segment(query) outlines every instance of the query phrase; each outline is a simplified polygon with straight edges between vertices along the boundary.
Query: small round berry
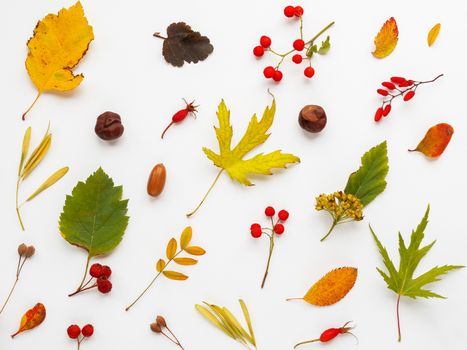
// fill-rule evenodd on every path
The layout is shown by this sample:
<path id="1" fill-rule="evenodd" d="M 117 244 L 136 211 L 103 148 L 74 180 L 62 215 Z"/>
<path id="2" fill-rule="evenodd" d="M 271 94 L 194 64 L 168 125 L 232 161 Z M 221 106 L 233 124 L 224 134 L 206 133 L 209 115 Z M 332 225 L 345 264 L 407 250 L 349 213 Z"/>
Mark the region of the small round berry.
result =
<path id="1" fill-rule="evenodd" d="M 284 8 L 284 14 L 285 16 L 290 18 L 294 16 L 295 14 L 295 7 L 289 5 Z"/>
<path id="2" fill-rule="evenodd" d="M 265 77 L 265 78 L 269 79 L 273 77 L 275 70 L 272 66 L 268 66 L 264 68 L 263 73 Z"/>
<path id="3" fill-rule="evenodd" d="M 89 272 L 92 277 L 97 278 L 101 276 L 102 274 L 102 265 L 98 263 L 94 263 L 90 268 Z"/>
<path id="4" fill-rule="evenodd" d="M 93 335 L 94 331 L 94 329 L 92 325 L 90 324 L 86 324 L 82 329 L 82 333 L 84 337 L 91 337 Z"/>
<path id="5" fill-rule="evenodd" d="M 308 78 L 312 78 L 314 76 L 315 72 L 314 68 L 310 66 L 308 67 L 306 67 L 304 71 L 304 75 Z"/>
<path id="6" fill-rule="evenodd" d="M 286 221 L 287 220 L 289 216 L 289 212 L 285 210 L 280 210 L 278 214 L 279 219 L 283 221 Z"/>
<path id="7" fill-rule="evenodd" d="M 282 224 L 279 223 L 274 226 L 274 232 L 279 235 L 283 233 L 285 229 L 283 224 Z"/>
<path id="8" fill-rule="evenodd" d="M 261 36 L 260 41 L 260 45 L 264 48 L 269 48 L 271 44 L 272 41 L 271 41 L 270 37 L 266 36 Z"/>
<path id="9" fill-rule="evenodd" d="M 101 276 L 106 276 L 104 277 L 109 278 L 111 276 L 112 272 L 111 268 L 109 266 L 105 265 L 103 265 L 102 268 Z"/>
<path id="10" fill-rule="evenodd" d="M 255 48 L 254 46 L 253 52 L 254 56 L 259 57 L 263 56 L 264 54 L 264 48 L 261 46 L 256 46 Z"/>
<path id="11" fill-rule="evenodd" d="M 110 292 L 112 288 L 112 283 L 104 276 L 102 276 L 97 279 L 97 287 L 100 293 L 106 294 Z"/>
<path id="12" fill-rule="evenodd" d="M 300 6 L 296 6 L 294 9 L 294 14 L 296 17 L 300 17 L 303 16 L 304 12 L 304 9 Z"/>
<path id="13" fill-rule="evenodd" d="M 273 80 L 277 82 L 281 81 L 283 77 L 283 73 L 281 71 L 277 70 L 275 70 L 275 71 L 272 78 L 273 78 Z"/>
<path id="14" fill-rule="evenodd" d="M 294 56 L 293 54 L 292 60 L 294 63 L 299 64 L 301 63 L 303 59 L 301 55 L 299 54 L 295 54 Z"/>
<path id="15" fill-rule="evenodd" d="M 275 212 L 275 209 L 271 206 L 269 206 L 265 208 L 265 215 L 269 217 L 270 217 L 274 216 Z"/>
<path id="16" fill-rule="evenodd" d="M 67 332 L 68 336 L 72 339 L 77 339 L 81 333 L 81 330 L 79 326 L 75 324 L 72 324 L 74 325 L 70 325 L 67 329 Z"/>
<path id="17" fill-rule="evenodd" d="M 298 39 L 293 42 L 293 48 L 298 51 L 302 51 L 303 50 L 305 46 L 305 42 L 301 39 Z"/>
<path id="18" fill-rule="evenodd" d="M 260 225 L 256 223 L 255 223 L 251 225 L 250 230 L 251 234 L 253 238 L 259 238 L 262 234 L 262 229 Z"/>

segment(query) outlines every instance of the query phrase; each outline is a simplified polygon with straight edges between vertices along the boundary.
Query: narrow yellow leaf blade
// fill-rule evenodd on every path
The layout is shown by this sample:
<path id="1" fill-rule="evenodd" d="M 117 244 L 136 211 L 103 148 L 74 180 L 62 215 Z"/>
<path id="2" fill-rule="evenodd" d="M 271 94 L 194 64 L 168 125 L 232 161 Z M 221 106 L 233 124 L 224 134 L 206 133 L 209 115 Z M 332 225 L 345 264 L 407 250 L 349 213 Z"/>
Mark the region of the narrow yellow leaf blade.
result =
<path id="1" fill-rule="evenodd" d="M 162 272 L 165 277 L 169 278 L 169 279 L 182 281 L 188 279 L 188 276 L 185 275 L 179 272 L 167 270 Z"/>
<path id="2" fill-rule="evenodd" d="M 168 243 L 166 250 L 166 255 L 169 260 L 173 259 L 176 253 L 177 247 L 177 240 L 176 242 L 175 238 L 171 238 L 169 242 Z"/>
<path id="3" fill-rule="evenodd" d="M 162 272 L 166 265 L 165 261 L 163 259 L 159 259 L 156 264 L 156 268 L 157 272 Z"/>
<path id="4" fill-rule="evenodd" d="M 440 23 L 436 23 L 431 29 L 428 34 L 427 40 L 428 46 L 430 46 L 431 47 L 436 40 L 439 34 L 441 28 L 441 24 Z"/>
<path id="5" fill-rule="evenodd" d="M 249 312 L 245 302 L 241 299 L 240 298 L 239 302 L 241 306 L 243 313 L 249 329 L 250 335 L 253 341 L 252 344 L 256 346 L 256 342 L 254 333 Z"/>
<path id="6" fill-rule="evenodd" d="M 201 305 L 197 304 L 195 306 L 196 310 L 214 325 L 227 335 L 230 337 L 235 339 L 234 335 L 211 313 L 208 309 Z"/>
<path id="7" fill-rule="evenodd" d="M 180 265 L 187 266 L 194 265 L 198 263 L 198 260 L 190 258 L 174 258 L 174 262 Z"/>
<path id="8" fill-rule="evenodd" d="M 28 127 L 25 132 L 23 139 L 21 155 L 18 173 L 18 176 L 20 176 L 23 166 L 25 160 L 27 156 L 29 150 L 31 134 L 32 130 L 31 127 Z"/>
<path id="9" fill-rule="evenodd" d="M 57 182 L 68 172 L 69 168 L 70 167 L 64 167 L 60 169 L 59 169 L 43 182 L 36 191 L 27 198 L 26 201 L 30 201 L 42 192 Z"/>
<path id="10" fill-rule="evenodd" d="M 205 250 L 202 248 L 198 246 L 190 246 L 185 248 L 185 251 L 189 254 L 197 256 L 200 256 L 205 254 Z"/>
<path id="11" fill-rule="evenodd" d="M 27 178 L 36 167 L 37 167 L 47 154 L 51 144 L 52 139 L 52 135 L 47 132 L 41 142 L 36 148 L 31 155 L 27 161 L 21 174 L 23 180 Z"/>
<path id="12" fill-rule="evenodd" d="M 189 244 L 191 242 L 192 236 L 192 228 L 191 226 L 187 226 L 183 231 L 180 238 L 180 245 L 181 249 L 185 249 Z"/>
<path id="13" fill-rule="evenodd" d="M 387 20 L 381 28 L 374 40 L 375 47 L 375 51 L 372 53 L 374 57 L 379 58 L 384 58 L 391 54 L 395 48 L 397 44 L 398 40 L 398 34 L 399 34 L 396 20 L 392 17 Z"/>

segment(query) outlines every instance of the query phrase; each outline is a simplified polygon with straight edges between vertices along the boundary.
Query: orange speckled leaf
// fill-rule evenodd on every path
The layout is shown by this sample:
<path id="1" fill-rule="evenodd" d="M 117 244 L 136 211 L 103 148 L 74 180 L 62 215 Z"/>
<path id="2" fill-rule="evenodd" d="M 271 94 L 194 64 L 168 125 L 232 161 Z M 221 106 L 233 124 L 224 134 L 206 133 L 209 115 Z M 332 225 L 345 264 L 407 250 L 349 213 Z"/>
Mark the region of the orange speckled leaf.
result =
<path id="1" fill-rule="evenodd" d="M 20 333 L 24 332 L 24 331 L 32 329 L 40 325 L 44 320 L 46 316 L 46 310 L 44 305 L 38 302 L 33 308 L 28 310 L 23 316 L 20 323 L 20 326 L 16 333 L 12 334 L 11 337 L 13 338 Z"/>
<path id="2" fill-rule="evenodd" d="M 344 297 L 353 287 L 356 281 L 358 272 L 357 268 L 351 267 L 342 267 L 330 271 L 310 288 L 303 298 L 304 301 L 313 305 L 320 306 L 325 306 L 335 304 Z"/>
<path id="3" fill-rule="evenodd" d="M 422 153 L 426 156 L 432 158 L 438 157 L 442 154 L 449 143 L 454 132 L 454 128 L 450 125 L 446 123 L 440 123 L 430 128 L 427 132 L 425 136 L 415 149 L 408 151 L 417 151 Z"/>
<path id="4" fill-rule="evenodd" d="M 374 40 L 375 47 L 375 51 L 372 53 L 374 57 L 379 58 L 383 58 L 389 56 L 395 48 L 397 44 L 398 40 L 398 33 L 399 35 L 397 24 L 395 19 L 392 17 L 385 22 L 385 23 L 381 28 Z"/>

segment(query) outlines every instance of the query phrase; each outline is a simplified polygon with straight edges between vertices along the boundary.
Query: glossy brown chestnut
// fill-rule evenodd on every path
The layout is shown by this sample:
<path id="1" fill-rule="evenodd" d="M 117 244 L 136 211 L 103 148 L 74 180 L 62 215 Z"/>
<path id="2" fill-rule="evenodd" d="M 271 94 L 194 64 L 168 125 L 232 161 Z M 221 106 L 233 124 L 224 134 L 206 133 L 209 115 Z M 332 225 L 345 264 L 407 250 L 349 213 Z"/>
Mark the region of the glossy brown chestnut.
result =
<path id="1" fill-rule="evenodd" d="M 299 125 L 305 130 L 312 133 L 317 133 L 324 129 L 326 125 L 327 121 L 326 113 L 322 107 L 317 105 L 307 105 L 303 107 L 299 114 Z"/>
<path id="2" fill-rule="evenodd" d="M 97 118 L 95 128 L 95 134 L 102 139 L 107 141 L 114 140 L 120 137 L 124 133 L 124 128 L 121 122 L 121 118 L 119 114 L 112 112 L 108 111 L 103 113 Z"/>

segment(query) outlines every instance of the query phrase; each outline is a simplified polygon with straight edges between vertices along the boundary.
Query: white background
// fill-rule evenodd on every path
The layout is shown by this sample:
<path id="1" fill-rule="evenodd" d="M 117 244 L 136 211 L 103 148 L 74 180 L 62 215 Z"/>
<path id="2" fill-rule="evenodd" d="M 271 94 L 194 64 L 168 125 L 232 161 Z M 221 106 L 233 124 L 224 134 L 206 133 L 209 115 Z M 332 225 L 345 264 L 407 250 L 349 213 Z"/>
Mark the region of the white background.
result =
<path id="1" fill-rule="evenodd" d="M 86 75 L 83 83 L 74 91 L 64 94 L 45 93 L 23 123 L 19 117 L 37 93 L 23 65 L 27 52 L 26 43 L 38 19 L 71 5 L 73 1 L 2 1 L 0 87 L 2 121 L 0 203 L 2 222 L 0 253 L 0 297 L 5 297 L 13 280 L 19 242 L 36 245 L 37 253 L 25 266 L 16 292 L 0 320 L 0 349 L 73 349 L 76 345 L 65 336 L 69 323 L 93 323 L 96 334 L 81 347 L 85 349 L 150 349 L 175 349 L 166 339 L 150 332 L 148 326 L 158 313 L 163 315 L 187 349 L 237 349 L 241 347 L 209 324 L 194 309 L 194 304 L 204 300 L 228 307 L 239 316 L 238 298 L 244 298 L 250 309 L 260 349 L 290 349 L 295 342 L 319 336 L 322 330 L 354 320 L 360 349 L 462 349 L 467 341 L 465 325 L 467 283 L 465 271 L 456 271 L 429 288 L 450 298 L 443 300 L 403 300 L 401 304 L 403 343 L 396 344 L 395 297 L 374 269 L 383 264 L 367 227 L 370 222 L 397 262 L 397 230 L 407 236 L 419 222 L 429 202 L 432 209 L 425 241 L 439 240 L 420 266 L 419 273 L 438 264 L 465 264 L 465 157 L 467 124 L 465 120 L 467 3 L 463 1 L 395 1 L 387 2 L 301 1 L 305 11 L 304 34 L 309 38 L 334 19 L 336 24 L 330 31 L 332 47 L 328 55 L 313 60 L 317 75 L 310 81 L 303 77 L 301 68 L 287 60 L 282 83 L 273 84 L 262 77 L 262 68 L 276 61 L 271 55 L 258 61 L 250 54 L 261 34 L 271 35 L 274 49 L 287 51 L 298 34 L 298 24 L 283 17 L 284 1 L 83 1 L 84 10 L 96 36 L 87 54 L 74 72 Z M 100 166 L 123 188 L 131 219 L 122 243 L 111 255 L 95 260 L 112 266 L 114 290 L 105 296 L 94 291 L 71 298 L 67 297 L 82 277 L 86 253 L 63 240 L 58 231 L 58 219 L 66 196 L 78 181 L 85 179 Z M 235 141 L 240 138 L 253 112 L 261 113 L 271 100 L 266 88 L 271 88 L 277 98 L 277 112 L 270 139 L 254 152 L 281 149 L 301 156 L 301 163 L 267 178 L 255 178 L 256 187 L 245 188 L 223 175 L 202 209 L 190 220 L 184 215 L 195 206 L 218 172 L 201 151 L 202 145 L 218 150 L 213 129 L 217 105 L 223 97 L 231 110 Z M 314 211 L 314 196 L 344 188 L 349 173 L 358 168 L 361 155 L 372 146 L 388 139 L 390 166 L 387 190 L 365 209 L 365 221 L 339 227 L 325 243 L 318 242 L 331 223 L 327 214 Z M 53 139 L 50 153 L 21 189 L 25 197 L 54 170 L 67 164 L 71 170 L 62 181 L 22 208 L 27 232 L 21 233 L 14 210 L 14 189 L 22 137 L 26 126 L 33 126 L 33 144 L 38 143 L 50 120 Z M 208 250 L 198 265 L 182 269 L 191 277 L 185 283 L 161 279 L 129 314 L 123 309 L 154 276 L 156 260 L 164 255 L 166 242 L 188 225 L 194 226 L 194 242 Z M 209 37 L 216 49 L 206 61 L 178 69 L 167 64 L 161 56 L 162 42 L 151 35 L 182 19 Z M 341 302 L 326 308 L 316 308 L 303 302 L 286 302 L 284 298 L 300 296 L 327 271 L 340 266 L 356 266 L 360 270 L 355 288 Z M 446 75 L 436 83 L 420 87 L 411 103 L 396 101 L 390 116 L 378 125 L 371 120 L 380 101 L 375 91 L 380 82 L 395 74 L 426 81 L 441 73 Z M 267 240 L 253 240 L 248 233 L 251 222 L 267 223 L 262 210 L 268 205 L 291 212 L 284 235 L 278 240 L 265 290 L 259 288 L 267 255 Z M 406 149 L 415 147 L 428 128 L 439 122 L 451 122 L 456 132 L 444 155 L 432 161 Z M 396 17 L 401 35 L 396 50 L 387 58 L 379 61 L 372 56 L 373 38 L 388 17 Z M 121 114 L 126 129 L 123 137 L 113 144 L 100 141 L 93 132 L 96 117 L 107 109 Z M 329 118 L 327 128 L 317 136 L 303 132 L 297 122 L 298 111 L 306 104 L 323 105 Z M 12 340 L 9 336 L 17 327 L 22 313 L 39 301 L 45 304 L 49 315 L 41 326 Z M 199 102 L 199 116 L 172 128 L 162 142 L 159 135 L 175 111 L 183 107 L 182 97 Z M 158 199 L 150 199 L 145 190 L 148 173 L 159 162 L 165 163 L 168 173 L 166 188 Z M 427 31 L 437 22 L 443 23 L 440 36 L 432 48 L 426 46 Z M 357 348 L 351 336 L 338 338 L 329 346 L 336 350 Z"/>

